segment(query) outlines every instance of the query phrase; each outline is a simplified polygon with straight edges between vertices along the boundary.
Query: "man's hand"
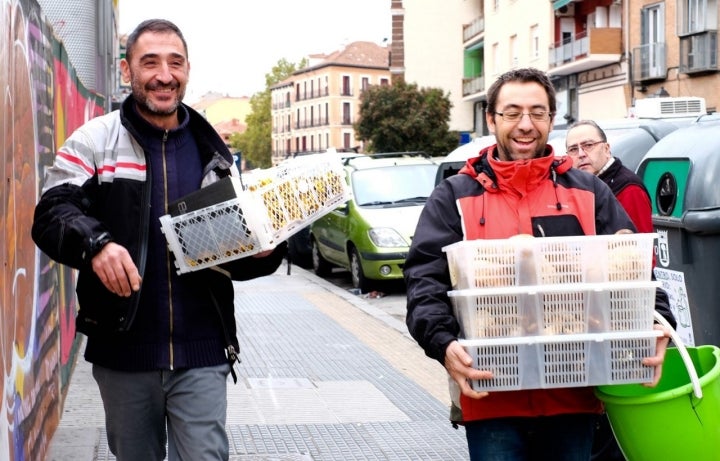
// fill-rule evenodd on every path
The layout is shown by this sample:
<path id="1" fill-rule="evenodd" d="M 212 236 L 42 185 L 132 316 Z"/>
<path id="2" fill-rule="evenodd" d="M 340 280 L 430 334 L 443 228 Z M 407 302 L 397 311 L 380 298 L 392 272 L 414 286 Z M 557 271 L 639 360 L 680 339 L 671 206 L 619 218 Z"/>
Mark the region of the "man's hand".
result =
<path id="1" fill-rule="evenodd" d="M 445 367 L 449 374 L 458 385 L 462 393 L 468 397 L 478 399 L 488 396 L 489 392 L 478 392 L 473 390 L 467 381 L 469 379 L 475 380 L 484 379 L 490 379 L 493 377 L 491 371 L 482 371 L 471 368 L 472 358 L 458 341 L 453 341 L 448 346 L 446 350 L 445 361 Z"/>
<path id="2" fill-rule="evenodd" d="M 664 361 L 666 351 L 670 337 L 670 332 L 666 330 L 663 326 L 655 323 L 654 328 L 664 331 L 664 335 L 657 338 L 656 343 L 656 355 L 653 357 L 647 357 L 642 360 L 643 365 L 653 367 L 655 367 L 654 377 L 652 382 L 642 384 L 647 387 L 653 387 L 657 385 L 661 377 L 662 371 L 662 365 Z"/>
<path id="3" fill-rule="evenodd" d="M 140 289 L 141 279 L 137 268 L 127 250 L 122 246 L 113 242 L 110 242 L 104 246 L 100 252 L 94 256 L 91 262 L 93 270 L 100 280 L 109 291 L 117 295 L 126 297 L 130 296 L 132 292 L 136 292 Z"/>

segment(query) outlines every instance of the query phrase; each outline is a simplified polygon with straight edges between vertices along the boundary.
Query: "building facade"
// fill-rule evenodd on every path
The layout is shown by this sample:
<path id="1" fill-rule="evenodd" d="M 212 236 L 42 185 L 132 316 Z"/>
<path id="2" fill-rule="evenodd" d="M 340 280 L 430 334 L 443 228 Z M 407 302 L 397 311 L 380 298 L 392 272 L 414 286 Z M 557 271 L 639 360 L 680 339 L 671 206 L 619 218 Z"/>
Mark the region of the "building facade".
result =
<path id="1" fill-rule="evenodd" d="M 610 119 L 638 116 L 657 118 L 680 116 L 697 112 L 696 101 L 703 98 L 709 112 L 716 111 L 720 98 L 716 90 L 719 85 L 717 32 L 719 11 L 718 0 L 467 0 L 438 6 L 430 0 L 391 0 L 393 39 L 390 67 L 393 76 L 421 86 L 439 87 L 451 93 L 453 103 L 451 128 L 474 137 L 489 134 L 485 121 L 486 91 L 498 75 L 515 67 L 535 67 L 548 72 L 556 88 L 558 108 L 554 124 L 560 128 L 580 119 Z M 638 99 L 669 97 L 660 112 L 642 113 L 635 106 Z"/>
<path id="2" fill-rule="evenodd" d="M 453 106 L 448 123 L 450 130 L 459 132 L 461 137 L 469 138 L 474 129 L 474 116 L 472 104 L 465 101 L 466 82 L 482 74 L 482 67 L 476 67 L 477 60 L 472 57 L 482 51 L 482 43 L 469 44 L 464 50 L 465 41 L 459 26 L 468 22 L 468 18 L 481 18 L 483 6 L 479 1 L 463 1 L 441 2 L 434 0 L 414 0 L 411 7 L 399 11 L 394 17 L 402 17 L 403 36 L 403 59 L 404 79 L 408 82 L 416 82 L 420 87 L 439 88 L 444 90 Z M 398 64 L 393 52 L 391 66 L 395 69 Z"/>
<path id="3" fill-rule="evenodd" d="M 668 0 L 664 1 L 626 0 L 628 4 L 628 23 L 629 51 L 631 55 L 631 95 L 634 100 L 655 96 L 669 96 L 673 98 L 697 97 L 704 98 L 708 112 L 716 112 L 720 104 L 720 94 L 717 90 L 720 84 L 717 35 L 720 10 L 717 0 Z M 683 107 L 673 107 L 666 109 L 678 112 Z"/>
<path id="4" fill-rule="evenodd" d="M 272 147 L 273 165 L 289 156 L 299 152 L 325 151 L 331 148 L 364 150 L 364 144 L 356 139 L 353 123 L 357 121 L 362 91 L 371 85 L 390 85 L 389 54 L 388 48 L 371 42 L 360 41 L 351 43 L 342 49 L 328 55 L 312 55 L 308 66 L 295 72 L 291 77 L 271 87 Z"/>

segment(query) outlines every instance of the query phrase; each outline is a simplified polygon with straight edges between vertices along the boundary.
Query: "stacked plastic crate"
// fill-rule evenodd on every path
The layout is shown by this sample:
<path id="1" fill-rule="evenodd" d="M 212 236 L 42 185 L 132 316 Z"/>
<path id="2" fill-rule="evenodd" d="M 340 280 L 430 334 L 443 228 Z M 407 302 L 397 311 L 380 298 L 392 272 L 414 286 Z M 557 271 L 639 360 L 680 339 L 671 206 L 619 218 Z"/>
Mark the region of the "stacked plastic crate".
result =
<path id="1" fill-rule="evenodd" d="M 658 331 L 653 329 L 653 315 L 657 282 L 651 281 L 654 234 L 619 234 L 617 235 L 538 238 L 519 236 L 502 240 L 482 240 L 462 241 L 444 248 L 447 254 L 453 290 L 449 294 L 464 337 L 460 341 L 473 358 L 475 368 L 493 371 L 494 379 L 472 381 L 474 390 L 490 391 L 588 386 L 610 384 L 649 382 L 653 377 L 653 368 L 641 365 L 642 358 L 654 355 Z"/>
<path id="2" fill-rule="evenodd" d="M 181 273 L 202 269 L 274 248 L 279 243 L 349 199 L 351 195 L 346 179 L 341 157 L 333 154 L 316 154 L 293 159 L 276 167 L 254 172 L 246 177 L 242 183 L 236 178 L 227 178 L 231 183 L 231 197 L 214 204 L 176 215 L 168 214 L 160 218 L 161 226 L 175 259 L 176 269 Z"/>

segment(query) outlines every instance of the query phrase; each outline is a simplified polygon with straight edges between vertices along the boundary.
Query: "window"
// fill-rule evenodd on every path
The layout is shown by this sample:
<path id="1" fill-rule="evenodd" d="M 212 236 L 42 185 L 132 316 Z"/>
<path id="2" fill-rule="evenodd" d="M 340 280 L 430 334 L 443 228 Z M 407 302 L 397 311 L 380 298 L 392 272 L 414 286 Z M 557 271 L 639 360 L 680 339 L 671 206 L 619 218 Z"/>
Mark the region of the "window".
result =
<path id="1" fill-rule="evenodd" d="M 350 107 L 351 109 L 350 103 L 343 103 L 342 110 L 343 110 L 342 123 L 344 125 L 349 125 L 353 122 L 351 120 L 351 116 Z"/>
<path id="2" fill-rule="evenodd" d="M 386 78 L 381 78 L 380 81 L 380 85 L 383 86 L 389 86 L 389 80 Z"/>
<path id="3" fill-rule="evenodd" d="M 367 77 L 363 77 L 361 83 L 362 81 L 361 86 L 363 91 L 367 90 L 367 89 L 369 86 L 369 78 Z"/>
<path id="4" fill-rule="evenodd" d="M 351 87 L 351 83 L 350 76 L 343 76 L 342 79 L 342 95 L 345 96 L 352 96 Z"/>
<path id="5" fill-rule="evenodd" d="M 502 68 L 500 63 L 499 44 L 495 42 L 492 46 L 493 71 L 496 74 L 500 74 Z"/>
<path id="6" fill-rule="evenodd" d="M 664 29 L 665 25 L 664 14 L 664 4 L 654 4 L 642 9 L 641 12 L 641 45 L 633 52 L 634 60 L 634 66 L 635 75 L 639 81 L 654 78 L 664 78 L 666 71 L 665 48 Z"/>
<path id="7" fill-rule="evenodd" d="M 690 73 L 714 71 L 718 70 L 718 57 L 717 32 L 707 32 L 686 37 L 681 37 L 680 44 L 680 73 Z"/>
<path id="8" fill-rule="evenodd" d="M 530 40 L 530 55 L 532 59 L 537 59 L 540 55 L 540 43 L 539 30 L 538 25 L 534 25 L 531 27 Z"/>
<path id="9" fill-rule="evenodd" d="M 683 36 L 702 32 L 718 30 L 718 7 L 717 0 L 679 0 L 677 6 L 677 19 L 678 23 L 677 28 L 679 36 Z"/>
<path id="10" fill-rule="evenodd" d="M 517 35 L 510 36 L 510 64 L 512 68 L 516 68 L 519 64 L 517 44 L 518 40 L 517 39 Z"/>

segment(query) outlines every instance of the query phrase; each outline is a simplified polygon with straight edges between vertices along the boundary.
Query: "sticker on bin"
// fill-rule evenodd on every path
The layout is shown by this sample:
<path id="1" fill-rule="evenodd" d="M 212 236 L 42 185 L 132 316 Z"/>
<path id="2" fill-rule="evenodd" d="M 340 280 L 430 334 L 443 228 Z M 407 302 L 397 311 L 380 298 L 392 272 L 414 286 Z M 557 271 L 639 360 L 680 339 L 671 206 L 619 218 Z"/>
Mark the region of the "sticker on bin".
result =
<path id="1" fill-rule="evenodd" d="M 652 330 L 656 289 L 661 286 L 660 282 L 608 282 L 591 284 L 539 285 L 524 287 L 511 287 L 459 290 L 448 292 L 462 336 L 466 339 L 478 339 L 546 335 L 559 335 Z"/>
<path id="2" fill-rule="evenodd" d="M 448 260 L 452 289 L 463 289 L 550 284 L 612 282 L 623 281 L 651 281 L 654 239 L 658 236 L 654 233 L 533 238 L 525 235 L 502 239 L 460 241 L 443 248 Z"/>
<path id="3" fill-rule="evenodd" d="M 473 359 L 473 368 L 493 372 L 493 378 L 485 380 L 470 380 L 471 387 L 477 391 L 509 391 L 513 390 L 562 388 L 651 382 L 654 376 L 654 368 L 642 365 L 643 358 L 655 356 L 657 338 L 664 333 L 658 330 L 639 332 L 624 332 L 553 336 L 540 336 L 478 340 L 463 340 L 459 341 Z"/>
<path id="4" fill-rule="evenodd" d="M 351 197 L 345 178 L 341 157 L 330 154 L 317 154 L 291 160 L 277 167 L 259 171 L 249 175 L 244 188 L 237 178 L 231 178 L 232 185 L 208 192 L 216 195 L 221 191 L 226 200 L 185 213 L 164 215 L 160 218 L 161 228 L 174 255 L 178 274 L 206 268 L 271 249 Z M 183 209 L 191 203 L 204 203 L 207 199 L 202 190 L 193 194 L 192 200 L 180 200 Z M 228 192 L 235 196 L 228 200 Z"/>

